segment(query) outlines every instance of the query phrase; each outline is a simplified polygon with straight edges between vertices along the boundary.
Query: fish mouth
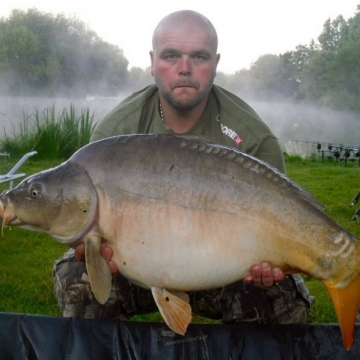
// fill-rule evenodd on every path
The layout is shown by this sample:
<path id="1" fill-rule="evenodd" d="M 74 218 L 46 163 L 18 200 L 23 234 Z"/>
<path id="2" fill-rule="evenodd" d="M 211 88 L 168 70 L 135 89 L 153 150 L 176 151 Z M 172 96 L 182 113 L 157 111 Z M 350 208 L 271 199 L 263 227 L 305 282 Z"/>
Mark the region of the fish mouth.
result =
<path id="1" fill-rule="evenodd" d="M 8 205 L 4 206 L 3 202 L 0 201 L 0 216 L 3 218 L 1 228 L 1 233 L 3 237 L 4 227 L 10 225 L 17 225 L 21 224 L 21 222 L 16 215 L 13 206 L 10 204 L 6 204 Z"/>

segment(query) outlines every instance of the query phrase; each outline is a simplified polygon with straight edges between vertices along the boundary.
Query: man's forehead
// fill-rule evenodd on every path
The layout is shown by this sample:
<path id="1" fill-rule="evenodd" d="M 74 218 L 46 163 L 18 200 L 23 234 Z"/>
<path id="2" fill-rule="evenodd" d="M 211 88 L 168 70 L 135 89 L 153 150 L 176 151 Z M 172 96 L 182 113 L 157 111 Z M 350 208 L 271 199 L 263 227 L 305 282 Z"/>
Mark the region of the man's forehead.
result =
<path id="1" fill-rule="evenodd" d="M 206 29 L 199 27 L 194 26 L 186 27 L 183 26 L 179 27 L 169 26 L 160 30 L 157 35 L 156 41 L 154 43 L 154 50 L 163 51 L 163 49 L 177 49 L 183 51 L 199 51 L 216 52 L 216 44 L 214 40 L 211 36 Z"/>

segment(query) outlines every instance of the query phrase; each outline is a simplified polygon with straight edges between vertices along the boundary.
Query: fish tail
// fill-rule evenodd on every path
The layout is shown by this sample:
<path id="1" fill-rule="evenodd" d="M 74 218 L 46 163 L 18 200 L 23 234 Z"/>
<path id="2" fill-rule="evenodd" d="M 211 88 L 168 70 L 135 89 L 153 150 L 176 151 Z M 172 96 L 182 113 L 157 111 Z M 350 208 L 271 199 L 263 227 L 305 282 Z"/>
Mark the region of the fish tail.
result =
<path id="1" fill-rule="evenodd" d="M 354 338 L 353 340 L 354 329 L 357 313 L 360 306 L 360 275 L 359 275 L 351 281 L 347 286 L 343 288 L 335 287 L 333 282 L 323 282 L 332 300 L 337 315 L 343 338 L 343 342 L 346 349 L 349 350 L 353 344 Z"/>

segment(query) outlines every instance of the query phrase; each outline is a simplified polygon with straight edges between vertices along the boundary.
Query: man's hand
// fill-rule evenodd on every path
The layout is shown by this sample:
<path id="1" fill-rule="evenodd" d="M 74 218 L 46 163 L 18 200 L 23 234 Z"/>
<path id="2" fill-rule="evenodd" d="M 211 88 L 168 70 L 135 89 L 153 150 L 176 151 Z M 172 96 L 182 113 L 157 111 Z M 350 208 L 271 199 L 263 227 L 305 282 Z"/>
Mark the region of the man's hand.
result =
<path id="1" fill-rule="evenodd" d="M 118 269 L 116 264 L 111 259 L 113 255 L 113 253 L 112 249 L 108 246 L 107 245 L 106 241 L 102 241 L 101 252 L 101 256 L 108 262 L 110 269 L 112 275 L 115 276 L 118 274 Z M 83 243 L 80 243 L 75 249 L 75 251 L 74 255 L 76 260 L 81 261 L 85 261 L 85 247 Z"/>
<path id="2" fill-rule="evenodd" d="M 274 268 L 272 269 L 269 263 L 265 262 L 259 265 L 254 265 L 251 270 L 251 273 L 243 279 L 244 283 L 248 285 L 252 284 L 256 286 L 261 286 L 259 285 L 268 286 L 272 286 L 275 282 L 282 281 L 285 277 L 284 273 L 278 268 Z"/>

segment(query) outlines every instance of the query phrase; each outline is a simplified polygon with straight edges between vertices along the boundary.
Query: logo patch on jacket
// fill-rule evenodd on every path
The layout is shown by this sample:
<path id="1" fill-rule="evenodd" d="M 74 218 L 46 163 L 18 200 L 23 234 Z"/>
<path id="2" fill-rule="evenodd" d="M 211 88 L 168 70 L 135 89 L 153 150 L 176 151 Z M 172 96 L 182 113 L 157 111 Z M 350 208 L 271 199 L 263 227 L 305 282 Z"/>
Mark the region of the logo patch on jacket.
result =
<path id="1" fill-rule="evenodd" d="M 242 142 L 243 141 L 237 133 L 225 125 L 224 126 L 221 122 L 221 127 L 222 133 L 229 137 L 239 146 Z"/>

